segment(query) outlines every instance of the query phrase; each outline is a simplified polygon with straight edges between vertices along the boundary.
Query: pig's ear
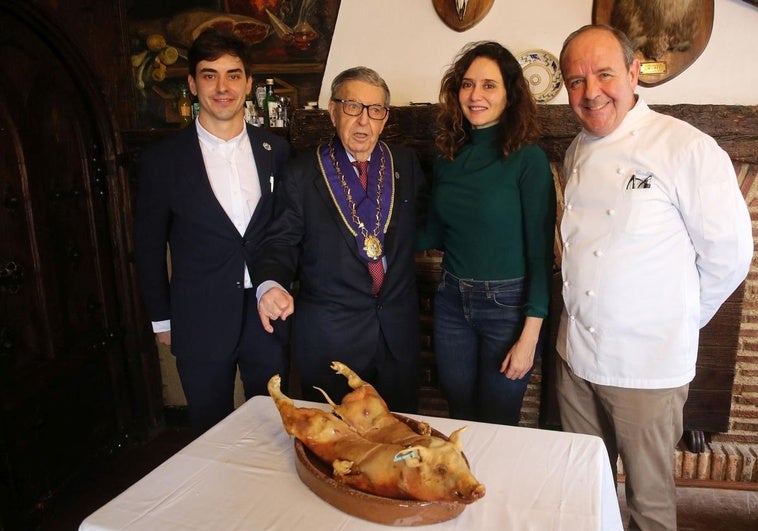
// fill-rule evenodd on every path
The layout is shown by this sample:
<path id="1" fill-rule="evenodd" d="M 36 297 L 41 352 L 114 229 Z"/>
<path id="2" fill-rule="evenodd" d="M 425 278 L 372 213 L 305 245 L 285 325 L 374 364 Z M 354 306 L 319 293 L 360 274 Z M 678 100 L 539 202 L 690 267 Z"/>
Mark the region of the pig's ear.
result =
<path id="1" fill-rule="evenodd" d="M 423 459 L 423 453 L 427 451 L 427 449 L 421 446 L 411 446 L 396 453 L 393 459 L 394 462 L 404 462 L 408 467 L 415 468 L 421 466 Z"/>
<path id="2" fill-rule="evenodd" d="M 460 433 L 462 433 L 468 426 L 463 426 L 457 430 L 452 433 L 449 437 L 449 441 L 460 451 L 462 451 L 462 443 L 459 438 Z"/>

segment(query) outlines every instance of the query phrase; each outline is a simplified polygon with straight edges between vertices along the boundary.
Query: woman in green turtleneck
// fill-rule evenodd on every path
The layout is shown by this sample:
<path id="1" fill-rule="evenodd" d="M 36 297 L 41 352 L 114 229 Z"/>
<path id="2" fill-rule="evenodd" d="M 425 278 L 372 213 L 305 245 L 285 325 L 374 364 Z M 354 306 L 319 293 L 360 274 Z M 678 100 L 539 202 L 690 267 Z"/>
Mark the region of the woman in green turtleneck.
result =
<path id="1" fill-rule="evenodd" d="M 535 105 L 518 63 L 509 51 L 496 42 L 482 42 L 466 45 L 442 79 L 440 92 L 439 131 L 436 141 L 441 156 L 435 161 L 432 194 L 427 225 L 420 230 L 418 249 L 437 248 L 443 250 L 442 273 L 434 303 L 434 345 L 441 389 L 446 396 L 452 417 L 514 425 L 518 424 L 523 396 L 539 350 L 540 331 L 548 310 L 555 224 L 555 191 L 549 163 L 543 151 L 534 144 L 539 136 Z"/>

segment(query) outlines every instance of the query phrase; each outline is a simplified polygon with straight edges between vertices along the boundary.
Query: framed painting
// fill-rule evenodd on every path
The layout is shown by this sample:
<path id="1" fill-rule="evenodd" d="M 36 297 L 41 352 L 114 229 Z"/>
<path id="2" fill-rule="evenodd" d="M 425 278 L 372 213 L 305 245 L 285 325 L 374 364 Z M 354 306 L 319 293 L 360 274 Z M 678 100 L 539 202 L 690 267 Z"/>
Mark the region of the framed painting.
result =
<path id="1" fill-rule="evenodd" d="M 249 46 L 252 73 L 256 85 L 261 84 L 268 78 L 275 78 L 277 86 L 292 96 L 293 102 L 317 100 L 341 0 L 135 0 L 129 15 L 132 75 L 137 97 L 137 127 L 172 127 L 180 122 L 175 103 L 186 84 L 187 70 L 186 53 L 194 39 L 206 28 L 216 28 L 233 32 Z"/>

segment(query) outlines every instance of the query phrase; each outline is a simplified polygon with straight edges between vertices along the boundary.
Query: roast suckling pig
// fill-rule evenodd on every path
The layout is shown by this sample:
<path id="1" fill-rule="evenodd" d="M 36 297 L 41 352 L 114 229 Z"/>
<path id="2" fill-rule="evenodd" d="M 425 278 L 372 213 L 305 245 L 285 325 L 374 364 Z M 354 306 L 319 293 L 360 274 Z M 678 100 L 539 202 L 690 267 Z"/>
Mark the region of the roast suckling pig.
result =
<path id="1" fill-rule="evenodd" d="M 331 366 L 333 370 L 346 378 L 349 386 L 354 390 L 344 396 L 340 404 L 335 404 L 325 391 L 319 389 L 338 416 L 357 431 L 361 435 L 374 442 L 385 442 L 409 445 L 420 444 L 428 447 L 434 439 L 439 439 L 431 436 L 431 429 L 428 424 L 421 422 L 417 425 L 418 432 L 392 414 L 386 403 L 372 385 L 362 380 L 356 373 L 343 363 L 334 361 Z M 458 435 L 466 428 L 464 427 L 450 435 L 449 439 L 460 451 L 462 447 Z"/>
<path id="2" fill-rule="evenodd" d="M 333 413 L 316 408 L 298 407 L 280 390 L 280 375 L 276 375 L 268 382 L 268 390 L 278 409 L 286 431 L 297 438 L 319 458 L 326 463 L 332 463 L 334 479 L 362 491 L 391 498 L 431 501 L 452 501 L 471 503 L 485 495 L 485 488 L 473 476 L 457 444 L 436 437 L 428 446 L 372 441 L 363 436 L 346 422 Z"/>

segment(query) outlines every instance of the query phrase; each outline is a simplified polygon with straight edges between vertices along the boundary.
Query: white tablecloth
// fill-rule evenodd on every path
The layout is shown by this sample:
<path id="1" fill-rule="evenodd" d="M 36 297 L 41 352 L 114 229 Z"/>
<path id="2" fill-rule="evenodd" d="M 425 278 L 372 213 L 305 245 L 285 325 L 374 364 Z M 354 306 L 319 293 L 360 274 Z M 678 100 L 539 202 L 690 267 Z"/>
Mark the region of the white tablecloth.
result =
<path id="1" fill-rule="evenodd" d="M 269 397 L 258 396 L 251 399 L 224 420 L 83 521 L 79 531 L 108 530 L 283 530 L 388 530 L 388 526 L 372 523 L 346 514 L 320 499 L 301 481 L 296 472 L 293 440 L 284 430 L 276 408 Z M 475 476 L 487 489 L 485 497 L 469 506 L 456 519 L 420 528 L 438 531 L 457 530 L 558 530 L 573 531 L 622 529 L 619 507 L 606 451 L 601 438 L 543 430 L 511 427 L 432 417 L 415 416 L 447 435 L 465 423 L 469 427 L 461 436 L 465 452 Z M 297 401 L 299 405 L 327 408 L 326 406 Z"/>

